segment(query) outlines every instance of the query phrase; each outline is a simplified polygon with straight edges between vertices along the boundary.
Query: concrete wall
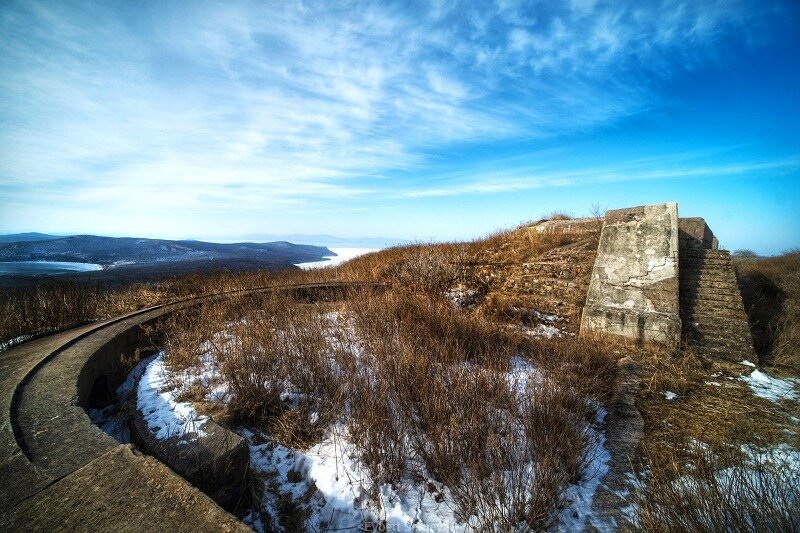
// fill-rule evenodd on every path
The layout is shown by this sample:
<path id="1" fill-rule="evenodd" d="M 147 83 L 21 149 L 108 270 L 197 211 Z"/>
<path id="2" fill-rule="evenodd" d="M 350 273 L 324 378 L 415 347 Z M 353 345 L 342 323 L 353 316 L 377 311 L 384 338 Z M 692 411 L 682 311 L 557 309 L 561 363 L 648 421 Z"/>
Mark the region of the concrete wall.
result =
<path id="1" fill-rule="evenodd" d="M 680 245 L 689 247 L 707 249 L 718 249 L 718 242 L 703 218 L 697 217 L 690 217 L 686 218 L 679 218 L 678 224 Z"/>
<path id="2" fill-rule="evenodd" d="M 661 204 L 609 211 L 606 215 L 585 306 L 582 314 L 580 331 L 582 335 L 598 332 L 621 336 L 640 342 L 659 342 L 677 347 L 680 339 L 681 326 L 678 299 L 678 222 L 677 203 Z"/>
<path id="3" fill-rule="evenodd" d="M 580 219 L 558 220 L 550 220 L 538 223 L 529 227 L 529 231 L 537 233 L 560 233 L 578 235 L 587 235 L 598 231 L 603 224 L 602 220 L 595 218 L 578 218 Z"/>

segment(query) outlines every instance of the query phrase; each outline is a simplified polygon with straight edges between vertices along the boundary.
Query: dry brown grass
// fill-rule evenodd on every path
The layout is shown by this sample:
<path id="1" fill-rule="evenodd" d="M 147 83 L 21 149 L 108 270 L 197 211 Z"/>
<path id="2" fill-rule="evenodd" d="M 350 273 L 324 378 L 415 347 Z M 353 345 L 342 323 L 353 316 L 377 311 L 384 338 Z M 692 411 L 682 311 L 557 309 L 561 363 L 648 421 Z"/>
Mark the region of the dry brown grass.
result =
<path id="1" fill-rule="evenodd" d="M 96 287 L 88 287 L 75 284 L 53 284 L 47 283 L 39 286 L 32 290 L 12 290 L 4 291 L 0 299 L 0 343 L 20 337 L 35 336 L 94 319 L 97 314 L 101 292 Z"/>
<path id="2" fill-rule="evenodd" d="M 695 442 L 684 453 L 675 455 L 649 473 L 647 494 L 639 501 L 638 526 L 645 531 L 662 532 L 734 531 L 739 532 L 800 532 L 800 488 L 797 483 L 800 478 L 800 466 L 779 453 L 755 454 L 742 454 L 739 449 L 713 450 Z"/>
<path id="3" fill-rule="evenodd" d="M 637 404 L 645 419 L 645 435 L 643 449 L 647 463 L 647 474 L 643 479 L 644 485 L 638 497 L 640 526 L 649 531 L 797 531 L 799 523 L 795 508 L 800 499 L 798 464 L 778 465 L 769 457 L 749 454 L 747 450 L 775 450 L 777 445 L 800 449 L 800 437 L 792 417 L 798 415 L 797 405 L 787 400 L 779 404 L 755 396 L 739 378 L 745 371 L 741 365 L 700 358 L 688 352 L 679 355 L 651 350 L 638 356 L 645 369 L 645 377 Z M 662 394 L 670 390 L 679 396 L 670 402 Z"/>
<path id="4" fill-rule="evenodd" d="M 755 346 L 761 365 L 771 367 L 781 372 L 797 375 L 800 371 L 800 299 L 800 251 L 794 250 L 775 257 L 759 258 L 734 257 L 734 263 L 754 338 Z"/>
<path id="5" fill-rule="evenodd" d="M 193 274 L 166 279 L 157 283 L 136 283 L 120 287 L 105 286 L 91 283 L 64 282 L 49 280 L 33 288 L 0 290 L 0 348 L 9 340 L 21 337 L 26 338 L 49 333 L 91 321 L 109 318 L 128 312 L 159 304 L 164 304 L 210 294 L 253 288 L 328 281 L 339 279 L 328 270 L 304 271 L 294 269 L 281 272 L 263 271 L 240 273 Z"/>
<path id="6" fill-rule="evenodd" d="M 317 441 L 334 420 L 345 420 L 351 439 L 372 476 L 374 485 L 430 477 L 448 489 L 462 517 L 471 517 L 479 529 L 504 530 L 523 523 L 537 530 L 549 526 L 567 485 L 579 479 L 586 460 L 587 426 L 594 414 L 587 400 L 606 401 L 615 372 L 614 358 L 597 345 L 574 339 L 558 343 L 526 338 L 476 316 L 459 311 L 447 302 L 410 291 L 389 291 L 383 294 L 357 294 L 337 307 L 335 316 L 329 307 L 296 302 L 284 295 L 218 303 L 168 322 L 165 341 L 169 364 L 178 370 L 198 361 L 199 353 L 211 350 L 233 392 L 225 416 L 229 424 L 257 428 L 281 444 L 302 449 Z M 527 393 L 521 397 L 509 390 L 506 375 L 512 355 L 523 355 L 542 371 L 542 383 L 526 383 Z M 213 334 L 225 330 L 228 337 Z"/>

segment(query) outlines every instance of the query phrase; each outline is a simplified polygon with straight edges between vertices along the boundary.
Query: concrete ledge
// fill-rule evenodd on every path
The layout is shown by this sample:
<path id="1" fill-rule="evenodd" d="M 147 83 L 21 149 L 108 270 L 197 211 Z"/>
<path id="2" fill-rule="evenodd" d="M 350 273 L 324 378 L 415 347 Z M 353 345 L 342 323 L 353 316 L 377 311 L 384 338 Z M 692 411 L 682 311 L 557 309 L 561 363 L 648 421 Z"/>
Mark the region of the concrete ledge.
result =
<path id="1" fill-rule="evenodd" d="M 272 287 L 223 293 L 138 311 L 15 346 L 0 355 L 0 473 L 4 482 L 0 485 L 0 510 L 6 523 L 25 524 L 25 516 L 40 517 L 44 524 L 61 524 L 60 530 L 84 515 L 80 505 L 87 503 L 76 494 L 73 507 L 65 508 L 57 501 L 41 501 L 41 494 L 57 495 L 70 492 L 60 484 L 65 479 L 119 447 L 118 443 L 93 424 L 86 413 L 99 382 L 106 388 L 114 387 L 124 374 L 123 361 L 142 341 L 140 326 L 178 310 L 223 298 L 280 290 L 297 292 L 301 297 L 313 298 L 317 291 L 322 298 L 333 298 L 349 290 L 383 287 L 379 282 L 354 282 Z M 97 501 L 87 505 L 88 512 L 98 506 L 105 506 L 107 515 L 131 516 L 121 507 L 128 500 L 116 493 L 98 492 L 105 482 L 98 478 L 97 485 L 85 484 L 82 490 L 91 490 Z M 242 452 L 221 427 L 218 442 L 227 440 L 233 462 L 238 461 Z M 121 491 L 147 491 L 136 478 L 117 473 L 128 481 Z M 132 529 L 141 530 L 142 526 L 132 519 Z M 212 471 L 222 473 L 225 468 L 216 464 Z M 41 517 L 41 513 L 51 513 L 49 520 Z M 227 502 L 228 494 L 220 494 L 221 499 Z M 177 530 L 187 530 L 175 521 Z M 61 486 L 60 492 L 50 490 L 57 485 Z M 162 529 L 156 519 L 154 529 Z"/>
<path id="2" fill-rule="evenodd" d="M 234 517 L 220 508 L 202 492 L 191 486 L 155 459 L 141 455 L 128 445 L 117 445 L 108 452 L 51 485 L 22 503 L 0 514 L 0 531 L 99 531 L 130 532 L 153 531 L 202 531 L 247 532 L 251 530 Z"/>
<path id="3" fill-rule="evenodd" d="M 599 232 L 603 225 L 603 219 L 591 218 L 579 218 L 577 219 L 549 220 L 538 223 L 528 228 L 529 231 L 540 234 L 566 234 L 580 236 L 585 236 Z"/>
<path id="4" fill-rule="evenodd" d="M 687 217 L 679 219 L 678 223 L 679 227 L 679 235 L 680 245 L 683 247 L 718 250 L 718 241 L 702 217 Z"/>
<path id="5" fill-rule="evenodd" d="M 238 435 L 221 427 L 211 419 L 203 425 L 203 435 L 192 434 L 185 437 L 176 436 L 163 440 L 158 440 L 148 426 L 143 414 L 136 406 L 135 393 L 132 399 L 132 418 L 130 422 L 131 439 L 138 449 L 156 458 L 206 494 L 225 509 L 234 513 L 242 502 L 249 465 L 249 450 L 246 441 Z"/>

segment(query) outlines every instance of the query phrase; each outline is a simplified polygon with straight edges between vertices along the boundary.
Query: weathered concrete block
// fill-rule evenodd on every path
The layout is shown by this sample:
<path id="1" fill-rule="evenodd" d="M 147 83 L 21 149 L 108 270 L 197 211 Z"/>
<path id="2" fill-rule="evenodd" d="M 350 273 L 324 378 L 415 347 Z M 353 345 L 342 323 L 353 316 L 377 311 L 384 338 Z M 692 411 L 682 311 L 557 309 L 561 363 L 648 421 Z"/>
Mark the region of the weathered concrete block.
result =
<path id="1" fill-rule="evenodd" d="M 697 217 L 686 217 L 679 219 L 678 223 L 679 233 L 679 241 L 681 246 L 693 248 L 711 249 L 718 250 L 718 242 L 703 218 Z"/>
<path id="2" fill-rule="evenodd" d="M 639 342 L 657 342 L 673 345 L 679 344 L 681 328 L 678 299 L 678 228 L 677 203 L 669 203 L 609 211 L 606 216 L 581 322 L 581 334 L 600 332 L 634 339 Z"/>
<path id="3" fill-rule="evenodd" d="M 206 421 L 202 427 L 203 435 L 191 434 L 159 440 L 148 426 L 143 414 L 136 405 L 136 394 L 133 394 L 130 403 L 132 414 L 130 422 L 131 440 L 140 450 L 158 459 L 210 497 L 226 510 L 233 512 L 241 505 L 249 466 L 249 451 L 246 441 L 240 436 L 220 426 L 212 420 Z"/>

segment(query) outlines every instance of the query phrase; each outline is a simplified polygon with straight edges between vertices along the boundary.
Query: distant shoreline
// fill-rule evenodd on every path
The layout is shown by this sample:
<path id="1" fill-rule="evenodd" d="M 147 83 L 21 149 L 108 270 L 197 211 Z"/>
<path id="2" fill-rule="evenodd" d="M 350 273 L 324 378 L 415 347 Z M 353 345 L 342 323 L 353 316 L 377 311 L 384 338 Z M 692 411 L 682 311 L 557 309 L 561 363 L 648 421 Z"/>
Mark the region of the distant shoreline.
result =
<path id="1" fill-rule="evenodd" d="M 57 275 L 70 273 L 89 272 L 93 272 L 103 270 L 103 265 L 92 263 L 69 262 L 37 260 L 35 261 L 16 261 L 0 262 L 0 276 L 27 275 L 37 276 L 38 275 Z"/>
<path id="2" fill-rule="evenodd" d="M 337 266 L 353 258 L 370 253 L 381 250 L 381 248 L 365 248 L 343 247 L 329 247 L 328 249 L 336 255 L 330 256 L 326 256 L 324 260 L 311 262 L 295 263 L 295 266 L 299 267 L 305 270 L 335 266 Z"/>

